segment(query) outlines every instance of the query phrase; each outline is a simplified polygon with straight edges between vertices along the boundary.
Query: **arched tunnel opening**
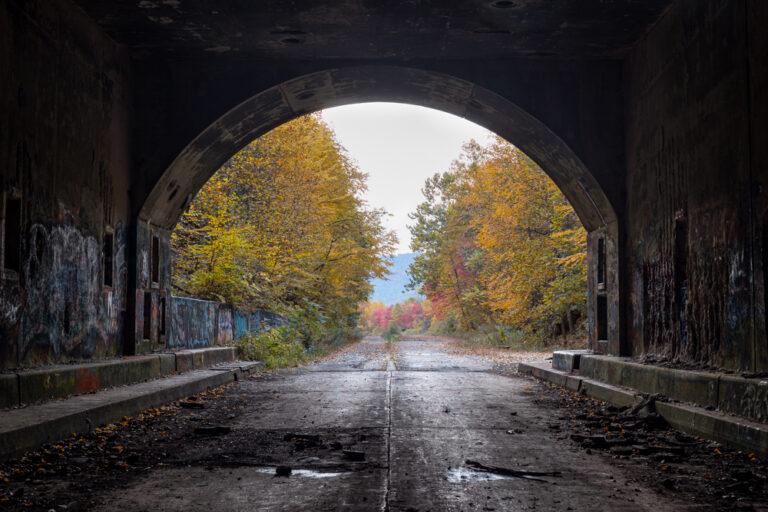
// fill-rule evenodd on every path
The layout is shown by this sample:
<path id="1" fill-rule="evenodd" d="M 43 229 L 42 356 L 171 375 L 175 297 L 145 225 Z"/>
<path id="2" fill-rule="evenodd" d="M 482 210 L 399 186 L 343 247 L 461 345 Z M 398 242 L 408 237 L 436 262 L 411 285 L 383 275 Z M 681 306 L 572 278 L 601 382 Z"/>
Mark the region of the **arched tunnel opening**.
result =
<path id="1" fill-rule="evenodd" d="M 143 509 L 358 509 L 362 510 L 626 508 L 672 510 L 685 506 L 763 506 L 766 500 L 768 330 L 766 271 L 768 80 L 768 4 L 760 0 L 538 0 L 369 3 L 349 0 L 265 4 L 186 0 L 47 1 L 0 0 L 0 405 L 0 508 Z M 258 374 L 257 364 L 239 360 L 232 340 L 265 319 L 210 302 L 196 302 L 192 323 L 180 326 L 172 280 L 171 236 L 175 225 L 211 175 L 250 142 L 288 122 L 331 107 L 365 102 L 391 102 L 428 107 L 472 121 L 513 144 L 543 169 L 570 203 L 587 232 L 587 350 L 554 352 L 551 361 L 512 361 L 517 373 L 432 339 L 361 343 L 356 349 L 291 374 Z"/>
<path id="2" fill-rule="evenodd" d="M 377 67 L 326 71 L 294 80 L 252 97 L 221 116 L 183 150 L 159 179 L 141 210 L 140 231 L 145 229 L 144 240 L 162 240 L 163 256 L 152 253 L 161 260 L 170 260 L 170 238 L 172 229 L 197 192 L 219 167 L 243 147 L 262 134 L 305 113 L 318 111 L 328 107 L 370 101 L 396 101 L 424 106 L 459 115 L 490 129 L 509 140 L 518 140 L 517 145 L 537 161 L 563 192 L 588 232 L 589 289 L 587 309 L 589 348 L 599 353 L 608 352 L 620 353 L 618 269 L 616 218 L 610 203 L 592 175 L 564 142 L 534 118 L 511 103 L 477 86 L 449 76 L 408 68 L 386 68 Z M 155 302 L 155 308 L 144 306 L 136 312 L 145 311 L 150 323 L 159 321 L 157 309 L 161 298 L 172 294 L 169 271 L 161 287 L 142 276 L 141 270 L 137 279 L 146 286 L 136 297 Z M 148 337 L 137 337 L 137 344 L 145 341 L 152 346 L 161 346 L 166 342 L 155 329 L 150 329 Z M 139 242 L 139 261 L 157 262 L 155 258 L 145 256 L 150 247 Z M 285 105 L 278 108 L 274 103 L 278 93 Z M 137 324 L 147 325 L 137 314 Z"/>
<path id="3" fill-rule="evenodd" d="M 417 106 L 391 103 L 358 103 L 295 118 L 251 142 L 220 166 L 189 203 L 170 235 L 170 286 L 166 293 L 171 305 L 166 314 L 160 301 L 159 322 L 167 315 L 169 330 L 153 328 L 152 307 L 145 308 L 144 338 L 164 342 L 167 348 L 194 347 L 235 342 L 255 359 L 271 358 L 254 350 L 255 336 L 276 328 L 289 329 L 296 341 L 285 346 L 286 353 L 302 345 L 308 355 L 333 342 L 337 347 L 361 335 L 409 330 L 408 334 L 483 335 L 488 343 L 518 348 L 537 345 L 587 347 L 587 333 L 591 331 L 596 348 L 607 342 L 607 309 L 594 311 L 595 326 L 589 329 L 587 317 L 586 232 L 568 201 L 536 163 L 505 140 L 453 115 Z M 605 303 L 605 237 L 599 237 L 594 292 Z M 345 120 L 340 136 L 326 118 Z M 403 296 L 409 275 L 412 301 Z M 388 285 L 387 262 L 396 269 Z M 382 317 L 374 328 L 370 315 Z M 149 259 L 154 266 L 158 255 L 153 251 Z M 457 234 L 434 240 L 450 231 Z M 399 295 L 405 303 L 392 302 Z M 344 144 L 353 142 L 352 153 Z"/>

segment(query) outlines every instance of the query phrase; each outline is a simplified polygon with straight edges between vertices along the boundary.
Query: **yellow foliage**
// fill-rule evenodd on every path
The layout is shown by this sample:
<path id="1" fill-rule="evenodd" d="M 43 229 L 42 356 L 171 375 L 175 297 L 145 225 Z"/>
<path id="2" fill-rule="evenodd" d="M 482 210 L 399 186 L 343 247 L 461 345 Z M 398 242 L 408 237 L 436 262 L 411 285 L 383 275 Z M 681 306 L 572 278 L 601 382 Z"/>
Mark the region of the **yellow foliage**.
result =
<path id="1" fill-rule="evenodd" d="M 385 230 L 380 222 L 384 211 L 369 208 L 359 195 L 365 188 L 366 177 L 346 155 L 331 131 L 318 116 L 308 115 L 276 128 L 240 151 L 215 174 L 197 195 L 172 234 L 172 246 L 175 255 L 173 281 L 177 289 L 195 296 L 224 301 L 241 307 L 277 310 L 282 306 L 310 303 L 332 316 L 355 315 L 357 306 L 370 292 L 369 278 L 383 276 L 387 267 L 386 259 L 393 253 L 396 241 L 394 234 Z"/>
<path id="2" fill-rule="evenodd" d="M 460 328 L 471 328 L 484 323 L 502 323 L 530 332 L 541 331 L 573 308 L 584 312 L 586 297 L 586 232 L 562 193 L 537 165 L 520 151 L 501 139 L 497 139 L 486 148 L 470 142 L 466 147 L 462 159 L 455 162 L 449 172 L 437 175 L 426 182 L 424 192 L 427 199 L 411 217 L 417 222 L 410 228 L 413 236 L 412 248 L 421 253 L 410 270 L 413 286 L 419 286 L 432 300 L 433 306 L 457 317 Z"/>

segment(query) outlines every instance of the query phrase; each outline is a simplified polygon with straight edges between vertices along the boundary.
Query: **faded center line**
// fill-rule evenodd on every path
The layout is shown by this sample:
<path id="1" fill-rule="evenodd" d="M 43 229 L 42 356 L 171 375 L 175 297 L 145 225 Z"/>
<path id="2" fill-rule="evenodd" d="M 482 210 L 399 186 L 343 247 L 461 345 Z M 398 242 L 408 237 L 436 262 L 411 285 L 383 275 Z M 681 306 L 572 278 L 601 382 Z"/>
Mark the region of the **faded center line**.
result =
<path id="1" fill-rule="evenodd" d="M 391 352 L 388 357 L 387 370 L 387 382 L 386 386 L 387 398 L 386 400 L 387 414 L 386 441 L 387 445 L 387 477 L 385 485 L 385 489 L 384 498 L 382 506 L 382 511 L 389 512 L 389 499 L 391 483 L 391 436 L 392 414 L 392 372 L 397 370 L 393 362 Z"/>

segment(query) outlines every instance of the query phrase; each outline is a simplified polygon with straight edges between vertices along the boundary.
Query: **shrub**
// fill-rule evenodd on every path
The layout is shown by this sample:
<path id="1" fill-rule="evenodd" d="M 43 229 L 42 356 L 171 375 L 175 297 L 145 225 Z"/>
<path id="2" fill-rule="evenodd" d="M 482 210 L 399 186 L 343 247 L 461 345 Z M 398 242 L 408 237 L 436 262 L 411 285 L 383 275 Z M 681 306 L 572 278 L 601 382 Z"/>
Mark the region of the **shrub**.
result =
<path id="1" fill-rule="evenodd" d="M 244 358 L 263 362 L 267 368 L 295 366 L 306 360 L 308 356 L 303 344 L 301 333 L 295 328 L 282 326 L 259 334 L 249 334 L 238 340 L 238 345 Z"/>

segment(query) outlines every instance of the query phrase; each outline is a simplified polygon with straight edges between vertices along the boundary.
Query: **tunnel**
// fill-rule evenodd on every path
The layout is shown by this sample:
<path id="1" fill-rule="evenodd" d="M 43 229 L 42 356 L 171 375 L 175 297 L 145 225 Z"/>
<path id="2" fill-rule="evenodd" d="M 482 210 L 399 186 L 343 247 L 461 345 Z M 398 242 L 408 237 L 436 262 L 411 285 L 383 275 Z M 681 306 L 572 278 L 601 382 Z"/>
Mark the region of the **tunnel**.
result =
<path id="1" fill-rule="evenodd" d="M 44 3 L 2 0 L 0 11 L 0 98 L 0 188 L 2 192 L 2 277 L 0 289 L 0 369 L 149 353 L 169 347 L 173 326 L 169 238 L 174 225 L 199 188 L 231 156 L 256 137 L 296 117 L 332 106 L 373 101 L 412 103 L 462 116 L 499 134 L 535 159 L 567 196 L 588 231 L 588 347 L 597 354 L 660 357 L 711 368 L 758 373 L 768 371 L 768 335 L 766 329 L 766 197 L 768 105 L 765 97 L 768 6 L 758 0 L 551 1 L 539 0 L 444 2 L 299 2 L 271 5 L 185 0 L 118 1 L 60 0 Z"/>

